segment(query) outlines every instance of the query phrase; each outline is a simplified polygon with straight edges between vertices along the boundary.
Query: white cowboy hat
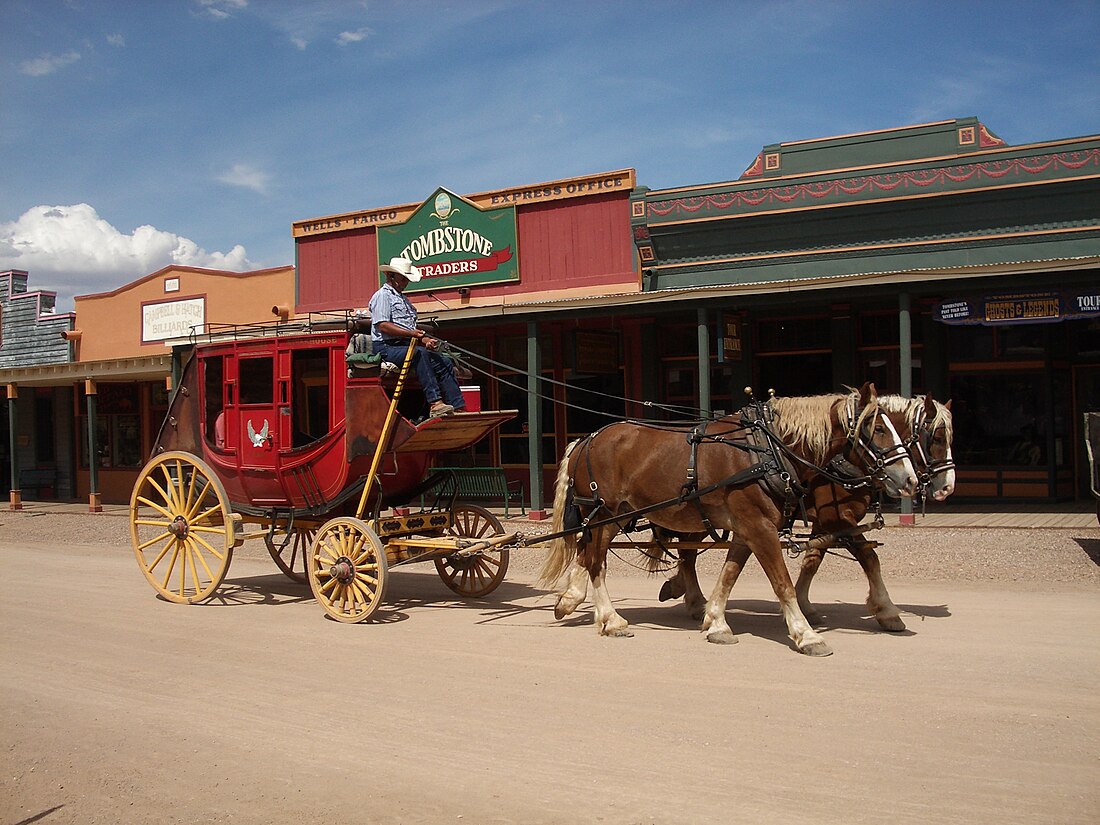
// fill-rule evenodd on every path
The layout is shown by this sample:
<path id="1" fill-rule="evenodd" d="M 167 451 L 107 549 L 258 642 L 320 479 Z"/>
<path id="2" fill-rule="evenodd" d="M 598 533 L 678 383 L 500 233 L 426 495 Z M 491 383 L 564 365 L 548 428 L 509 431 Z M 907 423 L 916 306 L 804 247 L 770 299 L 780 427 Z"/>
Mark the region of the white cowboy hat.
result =
<path id="1" fill-rule="evenodd" d="M 401 275 L 411 282 L 417 282 L 421 280 L 422 276 L 421 270 L 414 266 L 411 261 L 403 257 L 392 257 L 388 265 L 384 264 L 379 267 L 380 272 L 389 273 L 393 273 Z"/>

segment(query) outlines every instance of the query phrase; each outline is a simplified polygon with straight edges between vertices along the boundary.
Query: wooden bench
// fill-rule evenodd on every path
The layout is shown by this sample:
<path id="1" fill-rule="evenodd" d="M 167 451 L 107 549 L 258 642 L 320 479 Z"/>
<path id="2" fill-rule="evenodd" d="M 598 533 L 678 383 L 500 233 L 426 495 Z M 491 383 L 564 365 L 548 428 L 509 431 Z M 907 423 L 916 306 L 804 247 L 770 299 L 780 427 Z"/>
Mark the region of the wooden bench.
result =
<path id="1" fill-rule="evenodd" d="M 453 474 L 458 487 L 456 500 L 498 505 L 503 504 L 505 518 L 509 517 L 509 504 L 513 502 L 518 503 L 522 514 L 526 513 L 524 496 L 525 488 L 519 480 L 508 481 L 503 467 L 436 467 L 432 472 L 444 472 L 449 471 Z"/>
<path id="2" fill-rule="evenodd" d="M 36 468 L 20 470 L 20 489 L 25 498 L 33 489 L 33 497 L 41 498 L 44 494 L 51 498 L 56 497 L 56 480 L 57 474 L 56 469 L 43 469 Z"/>

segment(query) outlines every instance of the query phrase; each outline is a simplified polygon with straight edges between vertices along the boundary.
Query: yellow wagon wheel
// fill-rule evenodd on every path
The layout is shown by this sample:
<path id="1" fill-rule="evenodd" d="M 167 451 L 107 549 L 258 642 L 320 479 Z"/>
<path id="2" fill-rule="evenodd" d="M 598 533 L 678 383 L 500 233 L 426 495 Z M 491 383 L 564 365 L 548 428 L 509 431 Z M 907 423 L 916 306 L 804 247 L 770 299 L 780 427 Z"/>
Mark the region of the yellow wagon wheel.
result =
<path id="1" fill-rule="evenodd" d="M 337 517 L 323 524 L 314 540 L 307 558 L 306 567 L 311 588 L 315 597 L 329 615 L 338 621 L 352 623 L 364 621 L 373 615 L 383 601 L 388 575 L 388 566 L 384 545 L 376 533 L 362 520 L 352 517 Z"/>
<path id="2" fill-rule="evenodd" d="M 436 570 L 448 588 L 463 597 L 482 597 L 494 591 L 504 579 L 509 563 L 509 550 L 505 548 L 494 548 L 474 555 L 462 556 L 455 554 L 435 561 Z M 452 526 L 447 530 L 450 535 L 463 538 L 489 538 L 503 534 L 503 527 L 498 518 L 482 507 L 469 504 L 456 504 L 452 511 Z"/>
<path id="3" fill-rule="evenodd" d="M 236 543 L 236 520 L 230 508 L 224 486 L 201 459 L 187 452 L 166 452 L 149 461 L 140 474 L 131 495 L 130 514 L 132 543 L 141 570 L 152 586 L 165 598 L 173 602 L 192 604 L 209 598 L 225 578 Z"/>
<path id="4" fill-rule="evenodd" d="M 312 525 L 307 527 L 294 527 L 290 538 L 284 545 L 283 536 L 264 534 L 264 541 L 269 553 L 281 571 L 295 582 L 308 583 L 307 558 L 318 528 Z"/>

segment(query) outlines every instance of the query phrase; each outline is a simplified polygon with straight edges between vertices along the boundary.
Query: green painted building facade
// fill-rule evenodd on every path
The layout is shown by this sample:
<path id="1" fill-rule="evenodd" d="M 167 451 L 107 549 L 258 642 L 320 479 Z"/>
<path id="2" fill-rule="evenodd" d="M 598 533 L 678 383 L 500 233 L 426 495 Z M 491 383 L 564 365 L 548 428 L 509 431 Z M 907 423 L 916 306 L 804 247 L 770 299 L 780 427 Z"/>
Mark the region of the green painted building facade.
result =
<path id="1" fill-rule="evenodd" d="M 1010 146 L 974 117 L 862 134 L 765 146 L 738 180 L 661 190 L 635 189 L 631 199 L 632 234 L 639 255 L 642 290 L 654 298 L 679 294 L 694 307 L 700 369 L 688 380 L 704 409 L 739 407 L 743 385 L 788 395 L 828 392 L 871 378 L 884 392 L 926 392 L 954 402 L 960 498 L 1064 499 L 1089 496 L 1082 424 L 1084 411 L 1100 409 L 1100 135 Z M 662 362 L 660 335 L 650 355 Z M 655 391 L 669 382 L 657 375 Z"/>

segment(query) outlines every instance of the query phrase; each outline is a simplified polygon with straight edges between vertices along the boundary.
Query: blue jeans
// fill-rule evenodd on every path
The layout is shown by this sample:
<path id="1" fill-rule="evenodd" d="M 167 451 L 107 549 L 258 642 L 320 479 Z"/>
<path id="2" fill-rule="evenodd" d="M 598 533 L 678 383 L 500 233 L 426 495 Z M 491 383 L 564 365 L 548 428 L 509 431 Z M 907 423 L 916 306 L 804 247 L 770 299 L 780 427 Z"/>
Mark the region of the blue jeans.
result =
<path id="1" fill-rule="evenodd" d="M 412 366 L 415 370 L 426 399 L 430 404 L 442 400 L 456 409 L 465 409 L 465 403 L 455 377 L 451 359 L 419 346 L 414 350 Z M 372 345 L 373 353 L 380 353 L 386 361 L 399 365 L 403 363 L 407 350 L 407 342 L 395 345 L 375 341 Z"/>

